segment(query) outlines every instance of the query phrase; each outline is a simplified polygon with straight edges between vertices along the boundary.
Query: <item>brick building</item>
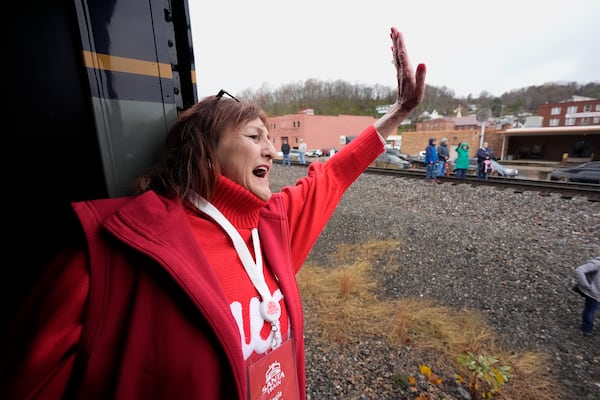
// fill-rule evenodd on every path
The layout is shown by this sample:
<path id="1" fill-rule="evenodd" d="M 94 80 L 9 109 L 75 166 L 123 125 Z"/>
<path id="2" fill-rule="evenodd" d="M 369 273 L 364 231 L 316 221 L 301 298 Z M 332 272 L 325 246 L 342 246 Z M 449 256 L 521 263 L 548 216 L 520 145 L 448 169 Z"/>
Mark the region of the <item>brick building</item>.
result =
<path id="1" fill-rule="evenodd" d="M 441 118 L 436 118 L 416 123 L 416 131 L 434 131 L 453 130 L 455 125 L 454 118 L 446 117 L 439 117 Z"/>
<path id="2" fill-rule="evenodd" d="M 415 131 L 401 132 L 401 140 L 395 140 L 392 144 L 401 143 L 400 152 L 410 155 L 417 155 L 427 147 L 429 138 L 434 137 L 439 144 L 442 138 L 447 138 L 452 160 L 457 156 L 454 149 L 464 142 L 468 142 L 470 149 L 470 156 L 475 156 L 480 144 L 482 134 L 484 139 L 497 157 L 506 160 L 538 160 L 557 162 L 569 159 L 575 163 L 591 160 L 600 160 L 600 100 L 576 96 L 569 100 L 557 103 L 544 104 L 539 107 L 535 126 L 526 126 L 519 128 L 507 126 L 498 127 L 492 120 L 487 121 L 484 128 L 474 114 L 454 118 L 448 117 L 440 117 L 417 123 Z M 287 140 L 293 148 L 297 148 L 301 137 L 305 140 L 309 149 L 333 148 L 340 149 L 367 126 L 377 121 L 374 117 L 345 115 L 331 116 L 317 116 L 308 109 L 299 113 L 270 118 L 268 122 L 273 144 L 279 149 L 283 140 Z"/>
<path id="3" fill-rule="evenodd" d="M 573 96 L 570 100 L 554 103 L 543 104 L 538 107 L 538 126 L 524 126 L 523 128 L 507 129 L 502 133 L 503 139 L 503 154 L 512 159 L 530 160 L 534 159 L 578 163 L 593 160 L 600 160 L 600 99 L 596 99 L 578 96 Z"/>
<path id="4" fill-rule="evenodd" d="M 573 96 L 571 100 L 555 103 L 549 103 L 538 106 L 538 116 L 542 117 L 542 127 L 575 126 L 579 126 L 600 125 L 600 99 L 596 99 L 579 96 Z"/>
<path id="5" fill-rule="evenodd" d="M 287 140 L 291 147 L 297 149 L 301 138 L 306 142 L 308 149 L 313 149 L 334 148 L 339 150 L 348 143 L 365 128 L 375 122 L 376 118 L 368 116 L 354 116 L 350 115 L 324 116 L 315 115 L 308 110 L 301 113 L 268 118 L 268 126 L 272 142 L 277 150 L 279 150 L 284 140 Z"/>

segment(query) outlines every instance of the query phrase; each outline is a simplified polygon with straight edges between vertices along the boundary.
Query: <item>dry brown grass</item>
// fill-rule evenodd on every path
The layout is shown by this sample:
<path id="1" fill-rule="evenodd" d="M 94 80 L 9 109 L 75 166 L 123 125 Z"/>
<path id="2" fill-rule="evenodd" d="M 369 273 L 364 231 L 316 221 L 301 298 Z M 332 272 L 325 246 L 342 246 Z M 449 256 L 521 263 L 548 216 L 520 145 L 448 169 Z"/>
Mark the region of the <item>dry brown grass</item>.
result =
<path id="1" fill-rule="evenodd" d="M 476 310 L 456 309 L 438 305 L 429 300 L 410 298 L 394 301 L 380 299 L 376 296 L 377 280 L 372 270 L 373 263 L 377 261 L 377 274 L 388 272 L 402 267 L 394 258 L 392 250 L 402 245 L 399 241 L 377 241 L 354 246 L 341 245 L 333 258 L 336 265 L 327 268 L 305 265 L 297 277 L 306 307 L 314 308 L 314 312 L 307 313 L 307 323 L 318 325 L 322 340 L 343 343 L 355 337 L 375 335 L 384 338 L 394 345 L 410 342 L 412 346 L 432 352 L 438 357 L 438 364 L 452 366 L 457 374 L 468 377 L 469 371 L 457 362 L 457 356 L 468 351 L 493 356 L 512 368 L 513 376 L 502 388 L 502 393 L 495 398 L 530 400 L 551 400 L 557 398 L 557 389 L 548 375 L 548 355 L 541 353 L 530 353 L 516 352 L 500 346 L 481 314 Z M 319 315 L 317 319 L 311 315 Z"/>

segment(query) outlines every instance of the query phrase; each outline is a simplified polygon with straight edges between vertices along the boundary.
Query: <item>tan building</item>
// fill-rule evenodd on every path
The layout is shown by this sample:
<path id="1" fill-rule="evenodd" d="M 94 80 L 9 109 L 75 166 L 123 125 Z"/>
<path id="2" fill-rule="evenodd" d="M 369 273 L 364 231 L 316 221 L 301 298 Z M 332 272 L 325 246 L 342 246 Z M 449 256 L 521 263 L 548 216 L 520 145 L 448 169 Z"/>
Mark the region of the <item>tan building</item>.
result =
<path id="1" fill-rule="evenodd" d="M 403 134 L 401 152 L 410 155 L 416 155 L 425 150 L 430 138 L 436 138 L 436 143 L 439 144 L 442 138 L 447 138 L 450 151 L 450 159 L 454 160 L 457 154 L 455 150 L 462 142 L 467 142 L 470 150 L 469 156 L 474 158 L 480 146 L 481 130 L 446 130 L 444 131 L 427 131 L 405 132 Z M 484 130 L 484 141 L 487 141 L 495 155 L 500 156 L 502 147 L 502 137 L 497 130 L 492 128 Z"/>
<path id="2" fill-rule="evenodd" d="M 403 132 L 401 152 L 410 155 L 416 155 L 425 150 L 430 138 L 435 138 L 438 145 L 442 138 L 447 138 L 450 151 L 450 156 L 451 160 L 455 159 L 457 154 L 454 150 L 463 142 L 468 142 L 470 150 L 469 156 L 474 157 L 479 149 L 482 133 L 484 138 L 483 140 L 488 142 L 489 146 L 495 154 L 499 156 L 502 148 L 502 138 L 496 130 L 492 121 L 488 121 L 484 129 L 482 129 L 482 123 L 476 120 L 476 115 L 466 115 L 468 116 L 454 118 L 444 117 L 434 119 L 415 124 L 417 129 L 415 132 Z"/>
<path id="3" fill-rule="evenodd" d="M 324 116 L 314 115 L 308 110 L 302 113 L 294 114 L 268 118 L 268 125 L 272 142 L 278 151 L 284 140 L 287 140 L 291 147 L 297 149 L 301 138 L 306 142 L 308 149 L 328 149 L 333 148 L 339 150 L 343 147 L 368 126 L 375 122 L 376 118 L 368 116 L 354 116 L 350 115 Z"/>

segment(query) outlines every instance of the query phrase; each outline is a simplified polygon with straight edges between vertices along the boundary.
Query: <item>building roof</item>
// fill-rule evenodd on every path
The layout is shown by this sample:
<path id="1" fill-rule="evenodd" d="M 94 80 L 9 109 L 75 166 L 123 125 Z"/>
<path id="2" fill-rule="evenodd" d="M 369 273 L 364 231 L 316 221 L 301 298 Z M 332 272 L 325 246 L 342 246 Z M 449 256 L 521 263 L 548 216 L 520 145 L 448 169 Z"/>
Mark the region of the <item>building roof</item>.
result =
<path id="1" fill-rule="evenodd" d="M 454 119 L 454 122 L 456 127 L 465 126 L 472 126 L 474 125 L 479 126 L 483 125 L 478 121 L 477 122 L 477 117 L 475 114 L 471 114 L 463 117 L 458 117 Z M 486 123 L 486 127 L 492 125 L 493 122 L 489 119 Z"/>
<path id="2" fill-rule="evenodd" d="M 588 125 L 584 126 L 571 126 L 567 127 L 563 126 L 559 127 L 554 127 L 516 128 L 507 129 L 503 132 L 499 132 L 503 135 L 507 136 L 532 135 L 530 136 L 546 135 L 550 136 L 554 135 L 585 134 L 600 134 L 600 125 Z"/>

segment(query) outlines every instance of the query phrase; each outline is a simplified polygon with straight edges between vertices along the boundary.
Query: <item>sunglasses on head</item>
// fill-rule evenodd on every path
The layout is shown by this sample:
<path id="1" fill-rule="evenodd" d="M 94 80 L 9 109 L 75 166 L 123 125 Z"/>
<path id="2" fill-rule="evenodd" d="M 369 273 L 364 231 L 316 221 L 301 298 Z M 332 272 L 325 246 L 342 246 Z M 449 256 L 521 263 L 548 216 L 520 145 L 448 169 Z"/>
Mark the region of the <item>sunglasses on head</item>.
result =
<path id="1" fill-rule="evenodd" d="M 240 100 L 226 91 L 222 89 L 221 89 L 216 96 L 217 100 L 217 101 L 223 97 L 223 95 L 226 95 L 237 102 L 240 102 Z"/>

